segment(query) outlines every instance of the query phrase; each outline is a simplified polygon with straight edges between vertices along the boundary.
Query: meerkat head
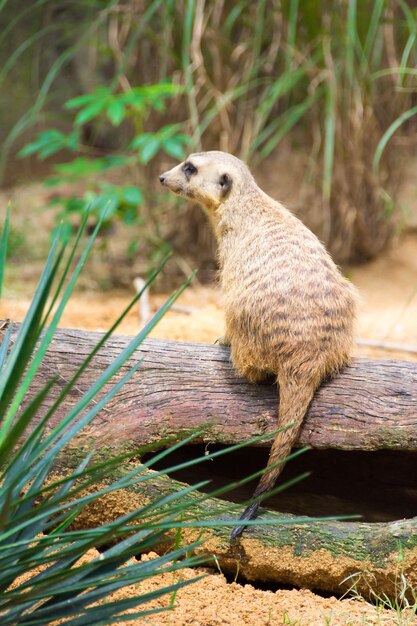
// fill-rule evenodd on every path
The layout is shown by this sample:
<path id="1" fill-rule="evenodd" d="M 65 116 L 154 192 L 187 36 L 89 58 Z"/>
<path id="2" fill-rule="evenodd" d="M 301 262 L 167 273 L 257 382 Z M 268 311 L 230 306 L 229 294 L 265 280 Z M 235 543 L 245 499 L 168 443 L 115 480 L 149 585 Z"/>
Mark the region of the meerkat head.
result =
<path id="1" fill-rule="evenodd" d="M 190 155 L 186 160 L 165 173 L 161 174 L 159 178 L 160 182 L 178 195 L 195 200 L 209 211 L 214 211 L 234 193 L 242 194 L 253 179 L 252 175 L 247 167 L 242 161 L 230 154 L 218 151 L 210 151 Z"/>

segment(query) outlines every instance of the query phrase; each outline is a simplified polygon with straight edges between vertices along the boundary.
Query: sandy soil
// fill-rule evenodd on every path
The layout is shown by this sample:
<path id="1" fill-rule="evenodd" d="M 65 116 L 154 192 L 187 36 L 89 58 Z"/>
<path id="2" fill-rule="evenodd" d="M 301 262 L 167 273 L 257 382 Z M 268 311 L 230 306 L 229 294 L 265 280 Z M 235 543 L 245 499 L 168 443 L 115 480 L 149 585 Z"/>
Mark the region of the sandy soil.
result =
<path id="1" fill-rule="evenodd" d="M 174 599 L 172 594 L 167 594 L 142 606 L 138 606 L 136 610 L 158 610 L 162 611 L 148 617 L 129 619 L 129 613 L 135 612 L 134 607 L 125 614 L 127 618 L 119 622 L 123 626 L 137 626 L 142 623 L 151 626 L 372 626 L 410 626 L 417 623 L 411 611 L 402 611 L 401 615 L 395 611 L 383 609 L 382 605 L 376 607 L 362 601 L 350 599 L 322 598 L 307 589 L 267 591 L 257 589 L 250 584 L 241 585 L 235 582 L 228 582 L 222 573 L 201 567 L 196 569 L 185 568 L 177 572 L 169 572 L 127 587 L 108 596 L 106 602 L 136 597 L 176 583 L 201 578 L 179 590 Z M 95 549 L 90 549 L 77 563 L 77 566 L 101 557 Z M 13 587 L 26 581 L 36 574 L 40 573 L 40 569 L 26 574 L 17 580 Z M 142 561 L 148 561 L 158 556 L 155 552 L 141 556 Z M 137 559 L 131 559 L 131 564 L 135 563 Z M 164 611 L 169 604 L 172 608 Z M 66 624 L 60 620 L 58 624 Z"/>
<path id="2" fill-rule="evenodd" d="M 385 611 L 351 599 L 320 598 L 309 590 L 279 590 L 274 592 L 259 590 L 249 584 L 229 583 L 221 573 L 212 574 L 209 570 L 199 569 L 195 570 L 185 569 L 179 574 L 164 574 L 139 585 L 139 589 L 142 593 L 154 590 L 160 584 L 168 585 L 179 579 L 188 580 L 202 574 L 207 577 L 178 591 L 174 610 L 147 618 L 146 623 L 158 626 L 221 626 L 279 626 L 283 625 L 296 626 L 348 626 L 379 624 L 382 625 L 396 625 L 395 614 L 391 611 Z M 166 599 L 162 598 L 153 602 L 148 606 L 155 608 L 166 606 Z M 113 595 L 137 594 L 137 588 L 133 587 Z M 135 626 L 138 622 L 126 620 L 125 626 Z M 153 558 L 153 553 L 142 557 L 146 559 Z"/>

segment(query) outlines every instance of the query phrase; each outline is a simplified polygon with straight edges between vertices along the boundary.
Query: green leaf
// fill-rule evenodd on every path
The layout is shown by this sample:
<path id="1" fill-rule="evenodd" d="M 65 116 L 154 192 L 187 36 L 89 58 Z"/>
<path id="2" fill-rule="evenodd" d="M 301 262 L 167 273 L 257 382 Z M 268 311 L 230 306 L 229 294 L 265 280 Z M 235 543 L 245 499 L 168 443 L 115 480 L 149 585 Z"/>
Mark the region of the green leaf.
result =
<path id="1" fill-rule="evenodd" d="M 108 98 L 112 96 L 112 92 L 110 88 L 102 86 L 98 86 L 93 92 L 88 94 L 84 94 L 69 100 L 64 105 L 66 109 L 70 109 L 83 107 L 85 105 L 89 105 L 99 101 L 107 100 Z"/>
<path id="2" fill-rule="evenodd" d="M 84 157 L 77 157 L 70 162 L 57 165 L 53 168 L 55 173 L 63 180 L 74 181 L 82 177 L 89 176 L 93 174 L 106 171 L 129 163 L 132 159 L 131 157 L 122 155 L 115 155 L 101 158 L 91 159 Z"/>
<path id="3" fill-rule="evenodd" d="M 119 100 L 114 99 L 110 105 L 107 110 L 107 115 L 112 124 L 118 127 L 125 117 L 126 113 L 124 104 Z"/>
<path id="4" fill-rule="evenodd" d="M 123 223 L 130 226 L 131 225 L 138 223 L 139 219 L 138 213 L 136 208 L 132 207 L 127 208 L 121 211 L 121 218 Z M 128 248 L 128 252 L 132 257 L 132 250 L 131 243 Z"/>
<path id="5" fill-rule="evenodd" d="M 105 221 L 110 220 L 111 218 L 117 210 L 120 204 L 119 197 L 116 191 L 111 191 L 101 194 L 97 194 L 92 201 L 92 208 L 99 217 Z"/>
<path id="6" fill-rule="evenodd" d="M 158 132 L 159 137 L 162 139 L 166 139 L 175 135 L 178 136 L 182 125 L 178 123 L 174 124 L 172 124 L 166 125 L 160 128 Z"/>
<path id="7" fill-rule="evenodd" d="M 79 108 L 85 105 L 90 104 L 95 101 L 95 96 L 92 94 L 86 94 L 79 96 L 69 100 L 64 104 L 64 108 L 68 109 Z"/>
<path id="8" fill-rule="evenodd" d="M 67 135 L 55 129 L 50 129 L 39 134 L 35 141 L 25 146 L 19 151 L 18 156 L 22 158 L 35 154 L 41 159 L 44 159 L 61 150 L 64 149 L 75 151 L 79 149 L 79 134 L 78 129 L 76 129 Z"/>
<path id="9" fill-rule="evenodd" d="M 74 122 L 75 126 L 81 126 L 91 120 L 99 116 L 103 112 L 106 107 L 106 101 L 99 100 L 94 102 L 83 109 L 76 115 Z"/>
<path id="10" fill-rule="evenodd" d="M 136 136 L 131 142 L 129 145 L 129 149 L 133 150 L 137 150 L 142 148 L 154 135 L 153 133 L 140 133 L 142 134 Z"/>
<path id="11" fill-rule="evenodd" d="M 149 136 L 143 143 L 142 147 L 139 149 L 140 155 L 139 159 L 142 164 L 147 164 L 157 153 L 160 148 L 160 139 L 156 136 Z"/>
<path id="12" fill-rule="evenodd" d="M 89 202 L 85 199 L 73 196 L 73 197 L 65 198 L 63 202 L 64 207 L 66 213 L 84 213 Z"/>
<path id="13" fill-rule="evenodd" d="M 191 143 L 190 142 L 190 138 L 183 136 L 175 136 L 162 141 L 162 146 L 163 150 L 169 155 L 179 160 L 183 159 L 185 155 L 185 148 L 184 143 Z"/>
<path id="14" fill-rule="evenodd" d="M 126 204 L 134 206 L 138 206 L 142 204 L 144 200 L 143 192 L 137 187 L 131 186 L 129 187 L 124 187 L 120 190 L 121 192 L 121 196 L 123 200 Z"/>

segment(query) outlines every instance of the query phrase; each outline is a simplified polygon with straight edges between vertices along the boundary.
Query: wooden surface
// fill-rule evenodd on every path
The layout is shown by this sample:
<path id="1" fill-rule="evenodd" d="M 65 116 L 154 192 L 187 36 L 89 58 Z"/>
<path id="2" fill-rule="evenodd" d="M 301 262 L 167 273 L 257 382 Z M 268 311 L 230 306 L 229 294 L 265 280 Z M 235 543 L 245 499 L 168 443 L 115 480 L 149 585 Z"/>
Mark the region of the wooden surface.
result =
<path id="1" fill-rule="evenodd" d="M 277 389 L 275 385 L 250 385 L 243 379 L 236 376 L 229 361 L 229 349 L 220 346 L 148 339 L 113 380 L 118 380 L 137 359 L 145 358 L 139 370 L 95 420 L 93 427 L 94 438 L 116 447 L 126 444 L 139 445 L 157 440 L 164 436 L 181 433 L 191 428 L 205 428 L 203 439 L 220 443 L 234 443 L 276 429 Z M 371 359 L 357 359 L 336 378 L 324 384 L 317 393 L 303 425 L 298 444 L 319 449 L 323 448 L 368 450 L 385 449 L 417 450 L 417 363 Z M 99 333 L 76 330 L 58 330 L 30 393 L 28 401 L 51 376 L 58 375 L 58 380 L 48 400 L 49 405 L 62 387 L 76 370 L 98 339 Z M 70 400 L 62 405 L 55 419 L 62 417 L 72 402 L 81 396 L 128 343 L 129 337 L 113 336 L 94 359 L 72 393 Z M 270 438 L 264 440 L 263 445 L 270 445 Z"/>
<path id="2" fill-rule="evenodd" d="M 130 365 L 144 357 L 141 368 L 105 409 L 98 415 L 88 433 L 99 453 L 106 448 L 112 452 L 158 440 L 163 436 L 180 434 L 191 428 L 205 427 L 203 439 L 219 443 L 232 443 L 274 429 L 277 403 L 277 388 L 270 385 L 252 386 L 236 376 L 231 367 L 228 349 L 218 346 L 149 339 L 130 361 Z M 292 516 L 263 511 L 261 517 L 268 516 L 280 520 L 280 524 L 263 526 L 247 530 L 241 543 L 232 547 L 228 540 L 230 528 L 207 530 L 204 536 L 209 536 L 208 555 L 215 555 L 223 571 L 253 579 L 296 585 L 340 593 L 352 584 L 349 576 L 359 576 L 357 587 L 364 595 L 372 588 L 390 595 L 397 593 L 398 558 L 402 553 L 401 572 L 411 584 L 417 584 L 417 549 L 416 518 L 382 523 L 326 521 L 301 523 Z M 417 449 L 417 363 L 358 359 L 335 379 L 323 385 L 315 397 L 300 435 L 299 444 L 321 449 L 326 448 L 363 450 L 396 449 L 412 451 Z M 58 330 L 26 402 L 54 375 L 58 380 L 48 400 L 48 407 L 96 343 L 99 334 L 73 330 Z M 95 358 L 55 417 L 59 420 L 128 343 L 128 338 L 115 336 Z M 242 507 L 213 497 L 203 502 L 199 492 L 190 495 L 190 514 L 200 519 L 236 519 Z M 171 477 L 153 477 L 130 490 L 145 501 L 170 494 L 184 487 Z M 88 513 L 88 523 L 104 523 L 114 508 L 106 503 L 93 514 Z M 77 465 L 78 456 L 68 451 L 60 470 L 66 470 Z M 127 370 L 129 363 L 117 374 L 117 381 Z M 392 476 L 392 467 L 387 467 L 386 479 Z M 119 473 L 129 469 L 121 467 Z"/>
<path id="3" fill-rule="evenodd" d="M 262 510 L 258 519 L 277 521 L 247 528 L 241 541 L 230 545 L 230 526 L 212 528 L 204 526 L 193 531 L 186 529 L 186 541 L 205 539 L 198 552 L 203 552 L 220 571 L 228 574 L 232 580 L 238 576 L 249 580 L 264 581 L 272 585 L 283 584 L 341 594 L 347 591 L 354 584 L 357 591 L 367 597 L 373 592 L 397 599 L 399 586 L 405 579 L 410 587 L 406 593 L 411 603 L 415 600 L 410 590 L 417 588 L 417 518 L 404 519 L 387 523 L 365 523 L 358 521 L 315 521 L 309 518 Z M 242 506 L 213 497 L 205 499 L 201 492 L 196 491 L 182 498 L 187 503 L 184 523 L 190 520 L 235 521 L 242 510 Z M 150 476 L 150 479 L 131 486 L 122 498 L 122 505 L 144 503 L 166 497 L 183 490 L 187 485 L 167 476 Z M 114 518 L 114 511 L 121 511 L 117 493 L 113 501 L 105 499 L 77 516 L 76 528 L 109 522 Z M 106 478 L 108 483 L 119 479 L 133 467 L 118 468 Z M 165 554 L 169 546 L 165 542 L 151 548 L 160 554 Z M 173 547 L 179 535 L 173 532 L 171 539 Z M 144 469 L 144 474 L 151 474 L 150 470 Z"/>

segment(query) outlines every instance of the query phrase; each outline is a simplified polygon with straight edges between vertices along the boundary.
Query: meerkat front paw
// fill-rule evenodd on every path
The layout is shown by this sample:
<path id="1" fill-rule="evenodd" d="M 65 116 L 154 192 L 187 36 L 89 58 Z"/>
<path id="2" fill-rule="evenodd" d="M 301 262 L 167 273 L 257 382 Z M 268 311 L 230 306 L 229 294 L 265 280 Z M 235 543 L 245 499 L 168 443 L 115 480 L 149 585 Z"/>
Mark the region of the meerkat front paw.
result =
<path id="1" fill-rule="evenodd" d="M 217 338 L 214 343 L 219 345 L 229 347 L 231 346 L 231 342 L 230 341 L 226 336 L 222 336 L 222 337 Z"/>

